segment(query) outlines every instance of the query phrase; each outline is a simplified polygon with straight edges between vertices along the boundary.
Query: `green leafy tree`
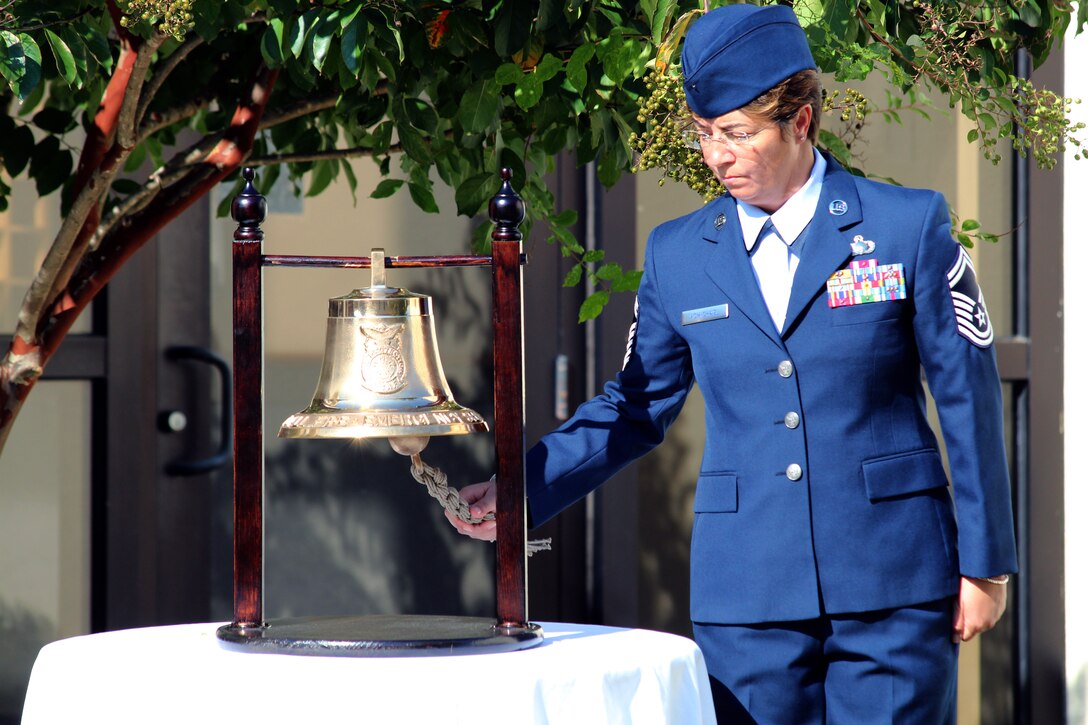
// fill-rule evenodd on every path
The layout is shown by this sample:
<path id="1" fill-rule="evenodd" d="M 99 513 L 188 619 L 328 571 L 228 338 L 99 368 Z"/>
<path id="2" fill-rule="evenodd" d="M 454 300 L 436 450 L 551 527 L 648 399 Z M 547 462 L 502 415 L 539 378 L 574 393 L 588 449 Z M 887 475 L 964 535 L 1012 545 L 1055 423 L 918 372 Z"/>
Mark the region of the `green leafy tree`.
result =
<path id="1" fill-rule="evenodd" d="M 282 175 L 302 194 L 317 195 L 337 178 L 358 190 L 348 158 L 370 156 L 384 178 L 374 189 L 361 190 L 376 199 L 404 192 L 425 212 L 437 212 L 432 180 L 452 186 L 458 214 L 477 215 L 497 188 L 497 169 L 509 166 L 532 215 L 573 262 L 565 283 L 575 285 L 588 276 L 597 288 L 580 310 L 584 319 L 599 313 L 612 291 L 635 289 L 640 273 L 603 260 L 601 251 L 585 251 L 573 232 L 576 213 L 558 208 L 543 180 L 558 153 L 572 153 L 579 164 L 594 163 L 601 183 L 610 187 L 640 158 L 641 167 L 659 167 L 705 194 L 719 191 L 700 181 L 700 163 L 677 142 L 685 114 L 675 55 L 689 21 L 706 9 L 701 3 L 666 0 L 0 0 L 0 159 L 0 212 L 6 207 L 13 178 L 29 177 L 42 197 L 56 193 L 62 225 L 23 301 L 10 347 L 0 363 L 0 447 L 29 392 L 75 319 L 122 265 L 155 233 L 220 183 L 235 183 L 242 163 L 268 167 L 259 180 L 265 190 Z M 905 98 L 926 87 L 940 90 L 977 124 L 971 136 L 993 157 L 1000 137 L 1014 137 L 1018 150 L 1052 158 L 1069 132 L 1064 100 L 1035 89 L 1012 74 L 1014 52 L 1021 47 L 1040 63 L 1074 16 L 1069 4 L 1044 0 L 1002 2 L 796 0 L 820 67 L 847 82 L 881 71 Z M 848 118 L 867 119 L 868 100 L 852 92 L 827 104 Z M 823 145 L 847 161 L 852 130 L 822 138 Z M 475 244 L 486 246 L 486 228 L 481 225 Z"/>

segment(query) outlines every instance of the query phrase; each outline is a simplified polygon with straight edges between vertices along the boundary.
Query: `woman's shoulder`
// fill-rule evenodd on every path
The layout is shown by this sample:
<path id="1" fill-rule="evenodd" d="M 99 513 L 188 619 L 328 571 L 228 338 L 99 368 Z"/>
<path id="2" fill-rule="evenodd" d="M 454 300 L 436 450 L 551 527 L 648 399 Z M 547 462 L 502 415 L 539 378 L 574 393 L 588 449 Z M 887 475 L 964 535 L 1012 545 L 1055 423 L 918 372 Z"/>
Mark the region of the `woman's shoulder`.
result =
<path id="1" fill-rule="evenodd" d="M 659 224 L 651 231 L 650 240 L 689 238 L 694 235 L 700 237 L 721 229 L 728 219 L 735 218 L 735 204 L 727 192 L 692 211 Z"/>
<path id="2" fill-rule="evenodd" d="M 928 188 L 904 186 L 882 180 L 865 177 L 855 176 L 854 179 L 859 195 L 863 201 L 867 200 L 892 204 L 906 204 L 928 206 L 936 199 L 943 198 L 940 192 Z"/>

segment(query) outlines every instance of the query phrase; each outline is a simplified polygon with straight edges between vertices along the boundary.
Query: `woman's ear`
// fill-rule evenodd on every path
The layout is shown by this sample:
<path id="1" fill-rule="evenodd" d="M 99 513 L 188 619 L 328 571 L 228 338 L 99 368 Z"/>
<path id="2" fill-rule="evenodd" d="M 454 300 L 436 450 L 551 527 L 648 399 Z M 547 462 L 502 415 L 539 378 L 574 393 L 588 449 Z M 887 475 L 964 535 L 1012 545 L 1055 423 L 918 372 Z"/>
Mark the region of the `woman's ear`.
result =
<path id="1" fill-rule="evenodd" d="M 813 109 L 811 105 L 807 104 L 800 108 L 794 116 L 793 131 L 798 142 L 803 142 L 807 137 L 812 120 Z"/>

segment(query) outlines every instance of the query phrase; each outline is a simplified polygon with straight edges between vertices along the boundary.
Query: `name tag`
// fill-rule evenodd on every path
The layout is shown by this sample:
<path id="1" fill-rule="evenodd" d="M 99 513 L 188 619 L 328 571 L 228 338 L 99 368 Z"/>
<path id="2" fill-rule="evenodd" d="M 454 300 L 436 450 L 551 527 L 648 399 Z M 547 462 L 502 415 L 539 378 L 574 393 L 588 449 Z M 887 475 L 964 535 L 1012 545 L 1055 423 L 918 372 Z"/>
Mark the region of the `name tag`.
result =
<path id="1" fill-rule="evenodd" d="M 691 310 L 683 311 L 681 315 L 681 325 L 687 325 L 720 319 L 728 318 L 729 314 L 729 308 L 728 304 L 721 304 L 719 305 Z"/>

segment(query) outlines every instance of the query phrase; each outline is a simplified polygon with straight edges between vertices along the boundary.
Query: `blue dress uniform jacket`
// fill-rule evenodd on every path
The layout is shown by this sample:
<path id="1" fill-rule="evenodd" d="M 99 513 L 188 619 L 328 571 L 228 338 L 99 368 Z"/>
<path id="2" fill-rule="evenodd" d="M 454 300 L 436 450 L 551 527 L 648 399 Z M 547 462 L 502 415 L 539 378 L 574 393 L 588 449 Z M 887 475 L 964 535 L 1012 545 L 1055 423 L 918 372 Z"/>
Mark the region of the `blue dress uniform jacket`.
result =
<path id="1" fill-rule="evenodd" d="M 692 213 L 657 227 L 650 236 L 624 368 L 599 396 L 583 404 L 572 418 L 529 451 L 527 489 L 531 521 L 538 526 L 660 442 L 696 381 L 706 398 L 706 441 L 695 498 L 691 553 L 691 618 L 695 622 L 737 624 L 816 618 L 824 613 L 864 612 L 936 600 L 958 593 L 960 575 L 983 577 L 1016 571 L 1009 482 L 1002 430 L 1002 405 L 989 322 L 963 249 L 952 239 L 945 200 L 936 192 L 895 187 L 855 177 L 829 158 L 820 204 L 808 227 L 782 333 L 777 333 L 759 289 L 741 237 L 735 202 L 728 194 Z M 834 273 L 869 259 L 900 267 L 906 298 L 830 307 L 827 282 Z M 955 507 L 934 433 L 927 422 L 922 369 L 939 412 L 955 494 Z M 978 303 L 956 306 L 953 293 L 973 290 Z"/>

